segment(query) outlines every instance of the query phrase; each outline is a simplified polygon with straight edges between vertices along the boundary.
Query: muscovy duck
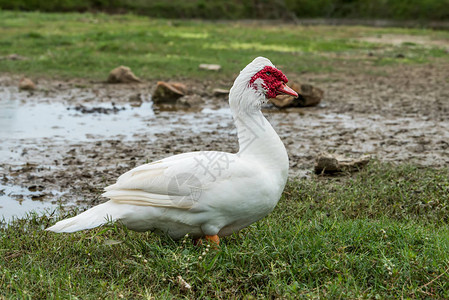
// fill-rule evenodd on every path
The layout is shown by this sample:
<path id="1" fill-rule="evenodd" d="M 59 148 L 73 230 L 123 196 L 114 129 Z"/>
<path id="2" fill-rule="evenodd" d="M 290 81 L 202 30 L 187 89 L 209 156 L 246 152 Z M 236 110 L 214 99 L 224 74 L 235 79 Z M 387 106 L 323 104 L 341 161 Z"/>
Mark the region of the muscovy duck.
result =
<path id="1" fill-rule="evenodd" d="M 281 196 L 287 180 L 289 164 L 286 150 L 281 140 L 261 111 L 261 105 L 278 94 L 286 94 L 298 97 L 297 93 L 286 85 L 288 81 L 285 75 L 272 64 L 267 58 L 257 57 L 242 70 L 230 90 L 229 103 L 237 130 L 239 143 L 239 153 L 231 153 L 211 151 L 190 152 L 173 156 L 137 167 L 120 176 L 115 184 L 106 187 L 103 196 L 111 200 L 92 208 L 74 217 L 63 220 L 45 230 L 56 232 L 73 232 L 100 226 L 110 221 L 119 221 L 132 230 L 138 231 L 155 230 L 161 231 L 178 240 L 188 234 L 194 239 L 205 238 L 217 244 L 220 237 L 226 236 L 246 227 L 269 214 L 275 207 Z"/>

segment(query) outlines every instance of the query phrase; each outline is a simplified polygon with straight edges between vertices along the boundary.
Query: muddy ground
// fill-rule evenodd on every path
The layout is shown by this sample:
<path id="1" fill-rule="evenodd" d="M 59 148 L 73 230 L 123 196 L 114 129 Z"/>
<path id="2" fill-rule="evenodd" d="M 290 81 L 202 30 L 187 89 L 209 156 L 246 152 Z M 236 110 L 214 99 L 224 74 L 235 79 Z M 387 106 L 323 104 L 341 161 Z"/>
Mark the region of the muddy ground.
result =
<path id="1" fill-rule="evenodd" d="M 0 137 L 2 141 L 0 148 L 0 195 L 18 200 L 38 200 L 44 203 L 67 203 L 84 206 L 91 206 L 105 200 L 99 196 L 104 186 L 112 184 L 120 174 L 140 164 L 187 151 L 206 150 L 238 151 L 236 134 L 226 97 L 212 97 L 212 89 L 218 87 L 230 87 L 232 81 L 219 83 L 184 80 L 192 93 L 200 94 L 207 102 L 200 110 L 161 110 L 151 105 L 151 94 L 156 82 L 116 85 L 78 80 L 64 81 L 38 80 L 38 90 L 31 92 L 19 91 L 16 86 L 20 76 L 0 76 Z M 321 150 L 356 157 L 368 153 L 379 160 L 414 164 L 439 168 L 449 166 L 449 65 L 426 65 L 383 68 L 380 75 L 368 75 L 356 71 L 343 74 L 301 75 L 288 74 L 291 81 L 299 81 L 321 87 L 325 92 L 325 97 L 319 107 L 280 109 L 267 107 L 264 112 L 285 143 L 290 159 L 290 177 L 303 176 L 312 168 L 316 156 Z M 27 209 L 22 208 L 16 210 L 18 215 Z M 17 186 L 16 192 L 6 192 Z"/>

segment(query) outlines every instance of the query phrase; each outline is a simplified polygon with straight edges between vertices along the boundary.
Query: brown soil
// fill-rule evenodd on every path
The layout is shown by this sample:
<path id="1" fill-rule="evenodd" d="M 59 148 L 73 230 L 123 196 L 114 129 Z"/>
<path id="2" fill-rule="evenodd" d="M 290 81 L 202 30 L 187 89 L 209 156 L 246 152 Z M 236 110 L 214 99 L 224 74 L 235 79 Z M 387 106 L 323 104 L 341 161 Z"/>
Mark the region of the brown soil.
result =
<path id="1" fill-rule="evenodd" d="M 362 41 L 379 44 L 385 44 L 389 45 L 398 46 L 405 43 L 416 44 L 423 46 L 429 46 L 427 47 L 437 46 L 446 48 L 449 47 L 449 41 L 441 39 L 442 40 L 433 40 L 428 37 L 424 36 L 417 36 L 402 34 L 384 34 L 382 35 L 358 38 Z"/>
<path id="2" fill-rule="evenodd" d="M 265 108 L 265 114 L 277 131 L 284 142 L 290 157 L 290 177 L 300 176 L 312 169 L 316 155 L 324 151 L 355 157 L 368 153 L 380 160 L 436 167 L 448 167 L 449 160 L 449 65 L 420 65 L 381 69 L 384 75 L 368 75 L 359 73 L 314 75 L 289 76 L 291 80 L 316 85 L 325 91 L 324 101 L 318 107 L 285 109 Z M 185 80 L 185 84 L 190 88 L 190 93 L 199 94 L 206 99 L 206 108 L 223 110 L 223 115 L 184 111 L 161 112 L 155 111 L 155 117 L 148 124 L 148 133 L 136 132 L 129 140 L 120 135 L 109 134 L 105 137 L 92 137 L 82 141 L 72 141 L 69 137 L 62 143 L 49 138 L 22 140 L 7 139 L 0 150 L 21 154 L 9 159 L 0 159 L 0 177 L 3 184 L 24 186 L 42 186 L 44 191 L 58 190 L 66 193 L 56 199 L 52 196 L 44 197 L 45 201 L 77 202 L 89 206 L 103 201 L 99 195 L 105 186 L 113 183 L 120 174 L 140 164 L 183 152 L 199 150 L 219 150 L 232 152 L 237 150 L 236 132 L 230 114 L 226 112 L 227 102 L 225 98 L 212 97 L 213 88 L 230 86 L 233 82 L 199 82 Z M 22 103 L 63 103 L 68 107 L 114 102 L 118 106 L 127 104 L 139 94 L 145 103 L 156 82 L 112 85 L 79 81 L 62 82 L 41 80 L 37 83 L 38 89 L 32 92 L 19 92 L 16 87 L 19 78 L 0 76 L 0 88 L 8 89 L 14 101 Z M 189 121 L 194 119 L 198 122 L 194 124 Z M 118 115 L 122 111 L 112 111 Z"/>

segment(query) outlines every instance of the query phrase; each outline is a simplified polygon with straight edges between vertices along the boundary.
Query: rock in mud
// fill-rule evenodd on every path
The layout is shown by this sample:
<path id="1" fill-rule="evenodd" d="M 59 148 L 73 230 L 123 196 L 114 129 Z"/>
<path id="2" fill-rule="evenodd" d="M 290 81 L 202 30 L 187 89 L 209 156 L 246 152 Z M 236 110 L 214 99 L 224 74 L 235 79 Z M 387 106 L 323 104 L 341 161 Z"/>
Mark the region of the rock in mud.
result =
<path id="1" fill-rule="evenodd" d="M 320 153 L 316 158 L 314 169 L 316 174 L 332 174 L 340 172 L 354 172 L 359 170 L 362 168 L 370 161 L 371 157 L 368 155 L 361 156 L 361 157 L 356 159 L 339 156 L 334 154 L 324 153 Z"/>
<path id="2" fill-rule="evenodd" d="M 159 81 L 161 82 L 157 82 L 157 85 L 152 95 L 152 99 L 155 104 L 176 104 L 177 100 L 186 94 L 187 88 L 184 84 L 180 83 L 170 83 Z"/>
<path id="3" fill-rule="evenodd" d="M 211 71 L 220 71 L 221 69 L 221 65 L 215 64 L 200 64 L 199 67 L 199 69 Z"/>
<path id="4" fill-rule="evenodd" d="M 178 99 L 176 105 L 179 106 L 189 108 L 198 107 L 204 104 L 205 103 L 204 99 L 200 96 L 195 94 L 191 95 L 187 95 L 182 97 Z"/>
<path id="5" fill-rule="evenodd" d="M 34 90 L 36 89 L 36 85 L 35 84 L 31 79 L 25 77 L 21 79 L 19 83 L 19 89 L 22 90 Z"/>
<path id="6" fill-rule="evenodd" d="M 228 89 L 216 88 L 214 89 L 213 90 L 213 96 L 218 97 L 223 97 L 228 95 L 229 94 L 229 90 Z"/>
<path id="7" fill-rule="evenodd" d="M 298 98 L 299 106 L 315 106 L 319 104 L 322 99 L 324 95 L 324 91 L 319 88 L 309 84 L 301 84 L 299 93 L 300 97 Z"/>
<path id="8" fill-rule="evenodd" d="M 108 77 L 107 82 L 110 83 L 126 83 L 141 82 L 141 81 L 138 77 L 134 75 L 130 68 L 125 66 L 119 66 L 111 71 Z"/>
<path id="9" fill-rule="evenodd" d="M 301 84 L 293 83 L 289 86 L 298 93 L 299 97 L 297 98 L 287 95 L 280 95 L 275 98 L 270 100 L 275 106 L 280 108 L 289 107 L 300 107 L 315 106 L 319 104 L 322 99 L 324 95 L 324 91 L 312 85 L 308 84 Z"/>
<path id="10" fill-rule="evenodd" d="M 187 90 L 188 90 L 186 85 L 182 83 L 177 82 L 173 82 L 171 83 L 170 84 L 170 85 L 177 89 L 177 90 L 182 92 L 184 95 L 187 94 Z"/>
<path id="11" fill-rule="evenodd" d="M 292 103 L 293 102 L 295 98 L 291 96 L 287 95 L 279 95 L 275 98 L 271 98 L 269 101 L 275 106 L 279 108 L 283 108 L 293 106 Z"/>

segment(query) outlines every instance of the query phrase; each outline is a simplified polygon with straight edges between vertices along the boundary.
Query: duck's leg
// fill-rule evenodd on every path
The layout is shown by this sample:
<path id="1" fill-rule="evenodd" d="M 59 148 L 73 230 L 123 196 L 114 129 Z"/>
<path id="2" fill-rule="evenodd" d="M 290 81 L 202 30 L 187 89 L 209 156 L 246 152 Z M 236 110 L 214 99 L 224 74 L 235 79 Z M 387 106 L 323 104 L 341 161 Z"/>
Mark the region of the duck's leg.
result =
<path id="1" fill-rule="evenodd" d="M 220 240 L 218 236 L 219 235 L 215 235 L 209 236 L 211 235 L 207 235 L 206 234 L 205 239 L 213 243 L 217 246 L 219 246 Z"/>
<path id="2" fill-rule="evenodd" d="M 218 247 L 220 242 L 218 235 L 206 235 L 204 238 L 208 241 L 216 245 L 214 246 L 217 247 Z M 203 245 L 203 241 L 202 238 L 199 238 L 194 240 L 194 244 L 197 246 Z"/>

